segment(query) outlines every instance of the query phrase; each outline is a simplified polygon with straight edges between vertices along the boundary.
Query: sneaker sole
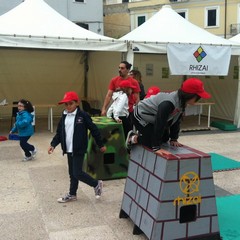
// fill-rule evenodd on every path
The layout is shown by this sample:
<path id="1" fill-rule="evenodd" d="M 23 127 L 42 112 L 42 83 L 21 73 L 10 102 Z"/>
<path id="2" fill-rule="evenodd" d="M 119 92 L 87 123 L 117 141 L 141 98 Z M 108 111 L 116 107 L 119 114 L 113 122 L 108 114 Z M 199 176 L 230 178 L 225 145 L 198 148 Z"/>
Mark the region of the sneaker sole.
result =
<path id="1" fill-rule="evenodd" d="M 26 162 L 33 160 L 33 158 L 29 158 L 31 159 L 24 159 L 21 161 Z"/>
<path id="2" fill-rule="evenodd" d="M 73 199 L 65 201 L 60 199 L 57 199 L 57 202 L 60 203 L 68 203 L 66 202 L 76 201 L 78 199 Z"/>
<path id="3" fill-rule="evenodd" d="M 126 148 L 129 150 L 131 149 L 131 146 L 129 144 L 129 138 L 130 136 L 133 132 L 133 130 L 130 130 L 127 135 L 127 137 L 125 143 Z"/>

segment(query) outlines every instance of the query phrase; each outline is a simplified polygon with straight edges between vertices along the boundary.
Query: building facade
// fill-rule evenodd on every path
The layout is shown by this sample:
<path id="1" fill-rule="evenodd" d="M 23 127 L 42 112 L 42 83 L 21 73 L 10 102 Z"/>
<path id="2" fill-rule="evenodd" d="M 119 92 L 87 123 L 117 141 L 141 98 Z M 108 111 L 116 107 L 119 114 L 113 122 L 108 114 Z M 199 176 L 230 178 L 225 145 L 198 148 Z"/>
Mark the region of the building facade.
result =
<path id="1" fill-rule="evenodd" d="M 182 16 L 194 24 L 214 34 L 225 38 L 229 38 L 239 33 L 240 33 L 240 4 L 239 0 L 159 0 L 104 0 L 104 13 L 105 35 L 113 37 L 121 37 L 139 26 L 150 18 L 157 12 L 160 10 L 163 5 L 169 5 Z M 115 34 L 119 28 L 119 35 Z"/>
<path id="2" fill-rule="evenodd" d="M 71 21 L 82 27 L 83 27 L 93 32 L 103 35 L 104 31 L 103 18 L 103 1 L 81 0 L 44 0 L 45 2 L 62 15 Z M 0 0 L 0 15 L 1 15 L 12 9 L 24 1 L 22 0 Z M 32 1 L 40 1 L 38 0 L 30 0 Z"/>

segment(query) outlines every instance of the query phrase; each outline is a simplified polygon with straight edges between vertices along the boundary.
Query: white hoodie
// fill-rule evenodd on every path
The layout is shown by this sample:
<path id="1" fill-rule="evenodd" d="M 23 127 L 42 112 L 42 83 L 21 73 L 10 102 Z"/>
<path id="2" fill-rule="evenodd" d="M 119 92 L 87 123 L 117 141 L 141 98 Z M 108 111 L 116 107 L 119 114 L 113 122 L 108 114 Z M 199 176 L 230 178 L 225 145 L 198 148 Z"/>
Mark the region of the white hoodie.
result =
<path id="1" fill-rule="evenodd" d="M 114 92 L 112 98 L 113 102 L 109 108 L 107 112 L 107 117 L 111 118 L 113 113 L 114 120 L 118 120 L 120 116 L 123 117 L 128 117 L 129 113 L 128 108 L 129 110 L 128 103 L 128 98 L 127 94 L 122 91 L 116 91 L 118 92 Z"/>

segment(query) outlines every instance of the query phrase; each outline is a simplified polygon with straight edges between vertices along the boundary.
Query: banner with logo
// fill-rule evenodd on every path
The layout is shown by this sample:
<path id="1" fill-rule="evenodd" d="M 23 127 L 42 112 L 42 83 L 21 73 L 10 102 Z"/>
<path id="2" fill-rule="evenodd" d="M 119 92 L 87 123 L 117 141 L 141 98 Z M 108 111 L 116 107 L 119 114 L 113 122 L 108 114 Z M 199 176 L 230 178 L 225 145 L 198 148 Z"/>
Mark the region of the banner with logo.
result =
<path id="1" fill-rule="evenodd" d="M 167 55 L 171 73 L 173 75 L 213 75 L 224 76 L 228 75 L 231 53 L 231 46 L 216 46 L 208 45 L 186 44 L 173 44 L 169 43 L 167 47 Z"/>

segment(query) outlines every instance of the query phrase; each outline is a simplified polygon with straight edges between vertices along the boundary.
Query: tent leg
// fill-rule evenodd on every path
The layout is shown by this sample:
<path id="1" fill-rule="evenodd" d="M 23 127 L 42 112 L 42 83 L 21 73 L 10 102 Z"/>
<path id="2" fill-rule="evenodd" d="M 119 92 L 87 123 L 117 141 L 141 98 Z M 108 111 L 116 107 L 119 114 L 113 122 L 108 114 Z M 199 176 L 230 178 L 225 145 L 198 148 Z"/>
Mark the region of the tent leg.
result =
<path id="1" fill-rule="evenodd" d="M 89 69 L 88 60 L 88 53 L 86 50 L 84 53 L 84 97 L 87 98 L 88 96 L 88 73 Z"/>

